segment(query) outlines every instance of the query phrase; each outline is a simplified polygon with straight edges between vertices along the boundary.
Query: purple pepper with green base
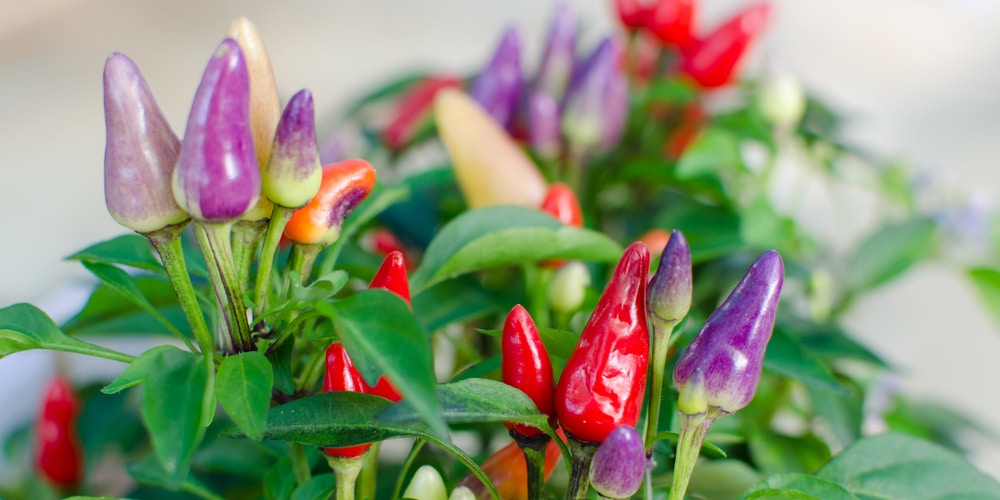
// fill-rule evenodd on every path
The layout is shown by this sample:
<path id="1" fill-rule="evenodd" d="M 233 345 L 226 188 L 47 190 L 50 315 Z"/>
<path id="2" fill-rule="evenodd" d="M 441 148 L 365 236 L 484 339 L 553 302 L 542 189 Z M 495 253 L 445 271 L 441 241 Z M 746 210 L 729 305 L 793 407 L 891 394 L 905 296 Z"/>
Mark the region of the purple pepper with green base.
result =
<path id="1" fill-rule="evenodd" d="M 622 425 L 615 428 L 598 448 L 591 463 L 590 476 L 591 485 L 601 498 L 616 499 L 630 499 L 640 488 L 646 468 L 646 458 L 642 439 L 636 429 L 627 425 Z"/>
<path id="2" fill-rule="evenodd" d="M 760 381 L 765 350 L 772 333 L 784 276 L 783 262 L 779 254 L 772 249 L 760 256 L 753 264 L 725 301 L 713 312 L 695 338 L 676 362 L 674 373 L 674 384 L 679 390 L 678 409 L 681 419 L 681 429 L 670 498 L 683 498 L 702 443 L 713 421 L 742 409 L 753 399 Z"/>
<path id="3" fill-rule="evenodd" d="M 469 93 L 501 126 L 509 130 L 513 123 L 519 104 L 523 81 L 523 74 L 521 58 L 521 33 L 515 26 L 506 30 L 489 63 L 476 78 L 472 84 Z"/>

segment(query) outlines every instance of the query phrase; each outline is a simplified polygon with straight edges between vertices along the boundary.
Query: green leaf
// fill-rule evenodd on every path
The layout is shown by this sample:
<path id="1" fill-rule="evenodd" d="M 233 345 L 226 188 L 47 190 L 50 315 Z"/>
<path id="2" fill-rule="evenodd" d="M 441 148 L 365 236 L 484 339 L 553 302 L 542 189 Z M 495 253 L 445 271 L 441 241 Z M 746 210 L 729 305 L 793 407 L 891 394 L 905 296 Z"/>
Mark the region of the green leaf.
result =
<path id="1" fill-rule="evenodd" d="M 495 488 L 472 458 L 452 443 L 439 437 L 439 433 L 423 421 L 401 422 L 386 422 L 377 420 L 376 416 L 393 404 L 384 398 L 365 394 L 345 391 L 322 393 L 304 398 L 273 408 L 269 411 L 263 435 L 264 440 L 294 441 L 325 447 L 344 447 L 403 437 L 417 437 L 426 439 L 452 454 L 480 479 L 496 495 Z"/>
<path id="2" fill-rule="evenodd" d="M 740 500 L 793 499 L 842 500 L 858 500 L 856 496 L 843 487 L 832 481 L 801 473 L 786 473 L 773 475 L 755 484 L 740 496 Z"/>
<path id="3" fill-rule="evenodd" d="M 495 266 L 533 262 L 556 258 L 613 262 L 621 256 L 622 247 L 602 233 L 585 229 L 566 227 L 550 216 L 536 209 L 514 206 L 492 206 L 465 212 L 446 225 L 428 246 L 420 267 L 410 278 L 411 290 L 415 294 L 436 283 L 450 277 Z"/>
<path id="4" fill-rule="evenodd" d="M 116 291 L 123 297 L 137 306 L 160 322 L 170 333 L 179 338 L 186 338 L 175 325 L 171 324 L 145 296 L 132 276 L 114 265 L 91 262 L 83 262 L 84 267 L 104 283 Z"/>
<path id="5" fill-rule="evenodd" d="M 738 141 L 735 135 L 727 131 L 716 128 L 707 128 L 697 137 L 687 149 L 676 165 L 676 175 L 678 179 L 686 180 L 706 176 L 719 176 L 722 170 L 736 170 L 742 166 Z"/>
<path id="6" fill-rule="evenodd" d="M 182 491 L 208 499 L 223 499 L 214 493 L 193 475 L 188 474 L 179 483 L 153 456 L 140 461 L 127 464 L 126 469 L 129 475 L 138 482 L 169 489 Z"/>
<path id="7" fill-rule="evenodd" d="M 139 385 L 154 371 L 160 369 L 160 362 L 158 361 L 161 356 L 173 356 L 173 354 L 164 354 L 164 351 L 177 351 L 176 347 L 169 345 L 162 345 L 148 349 L 135 358 L 118 377 L 100 391 L 105 394 L 116 394 L 126 389 Z"/>
<path id="8" fill-rule="evenodd" d="M 514 421 L 541 427 L 546 425 L 547 417 L 539 412 L 532 400 L 522 391 L 499 381 L 475 378 L 437 386 L 437 392 L 441 405 L 443 418 L 450 423 L 476 423 Z M 388 422 L 412 422 L 421 418 L 408 399 L 404 399 L 379 414 L 376 418 Z"/>
<path id="9" fill-rule="evenodd" d="M 331 319 L 342 343 L 351 355 L 365 380 L 373 385 L 380 373 L 386 375 L 405 397 L 413 401 L 419 414 L 441 436 L 446 435 L 447 429 L 441 417 L 434 388 L 435 384 L 429 340 L 405 302 L 395 294 L 385 290 L 376 289 L 361 291 L 343 300 L 331 302 L 316 301 L 315 308 L 317 312 Z"/>
<path id="10" fill-rule="evenodd" d="M 710 205 L 678 193 L 670 193 L 663 197 L 663 207 L 654 220 L 654 227 L 682 230 L 690 246 L 692 262 L 698 263 L 742 249 L 744 245 L 740 230 L 741 221 L 739 215 L 726 207 Z"/>
<path id="11" fill-rule="evenodd" d="M 1000 483 L 979 471 L 972 465 L 956 454 L 929 442 L 902 434 L 888 433 L 861 439 L 850 446 L 821 469 L 816 476 L 836 482 L 863 499 L 904 498 L 908 500 L 923 500 L 951 498 L 976 499 L 991 499 L 1000 498 Z"/>
<path id="12" fill-rule="evenodd" d="M 293 491 L 291 496 L 291 500 L 327 500 L 332 496 L 336 488 L 335 479 L 333 473 L 327 473 L 314 476 Z"/>
<path id="13" fill-rule="evenodd" d="M 16 352 L 33 349 L 44 349 L 82 354 L 129 363 L 134 359 L 132 356 L 99 346 L 68 336 L 42 311 L 33 305 L 25 303 L 19 303 L 0 309 L 0 358 Z"/>
<path id="14" fill-rule="evenodd" d="M 793 472 L 812 473 L 816 471 L 830 460 L 831 453 L 828 445 L 818 437 L 812 434 L 806 434 L 799 436 L 791 436 L 779 434 L 768 428 L 756 428 L 747 434 L 747 442 L 753 462 L 758 468 L 766 473 L 778 473 Z"/>
<path id="15" fill-rule="evenodd" d="M 167 476 L 177 485 L 187 476 L 192 458 L 209 422 L 204 421 L 209 412 L 203 407 L 209 403 L 206 397 L 206 385 L 209 375 L 202 360 L 193 354 L 175 348 L 158 350 L 150 359 L 143 382 L 144 386 L 142 417 L 151 439 L 155 453 Z M 212 398 L 211 407 L 215 404 Z"/>
<path id="16" fill-rule="evenodd" d="M 311 301 L 321 299 L 326 299 L 332 297 L 340 291 L 346 284 L 349 278 L 348 273 L 342 270 L 336 270 L 319 277 L 307 286 L 302 285 L 296 281 L 292 281 L 292 299 L 302 301 Z"/>
<path id="17" fill-rule="evenodd" d="M 132 302 L 122 299 L 122 294 L 116 288 L 103 283 L 95 287 L 85 305 L 76 315 L 61 326 L 68 335 L 78 335 L 86 333 L 105 334 L 115 333 L 140 334 L 169 334 L 173 333 L 158 320 Z M 178 303 L 176 295 L 169 281 L 163 277 L 151 275 L 130 277 L 139 290 L 140 294 L 166 319 L 169 324 L 183 330 L 187 329 L 187 321 Z"/>
<path id="18" fill-rule="evenodd" d="M 268 354 L 268 358 L 272 366 L 273 376 L 273 386 L 280 391 L 290 395 L 294 393 L 294 381 L 292 373 L 292 358 L 294 351 L 294 338 L 286 338 L 279 347 Z"/>
<path id="19" fill-rule="evenodd" d="M 826 366 L 814 356 L 803 348 L 798 339 L 782 331 L 775 329 L 765 352 L 764 367 L 773 372 L 794 380 L 800 381 L 808 386 L 843 395 L 848 394 Z"/>
<path id="20" fill-rule="evenodd" d="M 163 274 L 164 270 L 158 259 L 154 255 L 151 245 L 145 237 L 137 234 L 128 234 L 95 244 L 67 257 L 66 260 L 75 260 L 87 263 L 118 264 Z"/>
<path id="21" fill-rule="evenodd" d="M 919 261 L 930 257 L 937 251 L 938 235 L 937 227 L 933 220 L 926 218 L 914 218 L 882 226 L 858 246 L 848 261 L 846 279 L 851 294 L 878 286 L 898 276 Z"/>
<path id="22" fill-rule="evenodd" d="M 422 72 L 418 72 L 405 75 L 392 79 L 377 87 L 371 90 L 350 104 L 344 113 L 345 120 L 352 118 L 366 106 L 372 102 L 398 95 L 416 83 L 430 76 L 426 73 Z"/>
<path id="23" fill-rule="evenodd" d="M 218 369 L 216 383 L 219 402 L 239 428 L 252 439 L 258 440 L 261 438 L 267 412 L 270 402 L 274 378 L 271 364 L 263 354 L 255 351 L 224 357 Z"/>
<path id="24" fill-rule="evenodd" d="M 447 325 L 456 322 L 466 322 L 483 317 L 501 310 L 501 303 L 479 285 L 471 280 L 455 279 L 441 282 L 424 290 L 412 298 L 414 314 L 426 332 L 435 332 Z"/>
<path id="25" fill-rule="evenodd" d="M 995 320 L 1000 321 L 1000 270 L 990 268 L 981 267 L 969 269 L 967 273 L 975 286 L 986 307 L 993 316 Z"/>

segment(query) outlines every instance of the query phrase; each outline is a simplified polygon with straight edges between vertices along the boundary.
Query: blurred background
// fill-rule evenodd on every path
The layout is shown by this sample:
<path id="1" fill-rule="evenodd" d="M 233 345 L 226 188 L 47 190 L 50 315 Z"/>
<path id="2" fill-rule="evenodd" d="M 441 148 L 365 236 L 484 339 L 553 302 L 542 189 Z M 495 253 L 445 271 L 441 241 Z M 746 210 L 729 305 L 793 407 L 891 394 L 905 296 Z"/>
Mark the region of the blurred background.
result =
<path id="1" fill-rule="evenodd" d="M 105 58 L 113 51 L 124 52 L 139 65 L 175 131 L 182 133 L 191 99 L 206 61 L 232 19 L 244 14 L 258 26 L 270 53 L 281 95 L 287 97 L 302 87 L 313 91 L 321 119 L 366 90 L 367 85 L 423 67 L 463 73 L 474 70 L 488 58 L 503 28 L 511 23 L 522 27 L 527 54 L 538 54 L 554 1 L 473 2 L 458 0 L 219 1 L 51 0 L 0 0 L 0 269 L 0 308 L 22 300 L 37 303 L 59 321 L 68 318 L 91 285 L 80 265 L 60 260 L 88 244 L 126 232 L 105 211 L 102 182 L 104 135 L 101 75 Z M 938 195 L 992 207 L 998 195 L 1000 138 L 1000 63 L 1000 3 L 986 0 L 773 0 L 774 17 L 766 39 L 753 50 L 773 54 L 813 93 L 849 118 L 848 137 L 876 154 L 912 165 Z M 1000 334 L 970 285 L 945 265 L 922 265 L 854 305 L 848 324 L 860 339 L 900 369 L 900 385 L 910 393 L 947 402 L 999 436 Z M 0 436 L 33 413 L 42 384 L 56 364 L 50 353 L 25 352 L 0 361 Z M 611 0 L 576 0 L 589 42 L 616 28 Z M 1000 479 L 1000 440 L 968 442 L 976 465 Z M 745 2 L 741 0 L 702 0 L 700 26 L 713 25 Z M 68 356 L 64 363 L 77 381 L 112 376 L 122 366 L 86 365 Z"/>

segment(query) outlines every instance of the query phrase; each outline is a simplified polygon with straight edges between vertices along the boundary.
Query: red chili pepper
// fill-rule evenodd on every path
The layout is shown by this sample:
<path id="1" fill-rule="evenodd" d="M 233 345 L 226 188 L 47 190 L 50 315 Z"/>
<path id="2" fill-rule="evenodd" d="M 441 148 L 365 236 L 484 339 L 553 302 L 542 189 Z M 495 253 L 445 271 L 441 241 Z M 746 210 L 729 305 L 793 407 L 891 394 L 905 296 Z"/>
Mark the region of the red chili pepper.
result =
<path id="1" fill-rule="evenodd" d="M 651 10 L 650 6 L 644 4 L 643 0 L 616 0 L 615 3 L 617 13 L 622 24 L 630 31 L 640 29 L 645 27 Z"/>
<path id="2" fill-rule="evenodd" d="M 363 159 L 349 159 L 323 167 L 322 179 L 319 191 L 308 204 L 293 213 L 284 230 L 284 236 L 297 243 L 306 244 L 330 244 L 339 237 L 344 219 L 373 189 L 376 177 L 374 167 Z"/>
<path id="3" fill-rule="evenodd" d="M 714 88 L 724 86 L 732 80 L 736 69 L 751 41 L 758 36 L 766 24 L 770 15 L 770 6 L 766 1 L 752 5 L 739 13 L 709 34 L 704 39 L 692 43 L 682 49 L 681 71 L 689 76 L 703 88 Z"/>
<path id="4" fill-rule="evenodd" d="M 333 392 L 348 391 L 365 393 L 365 385 L 362 378 L 355 368 L 347 352 L 339 342 L 334 342 L 329 345 L 326 351 L 326 369 L 322 392 Z M 361 456 L 370 448 L 371 444 L 363 444 L 354 446 L 339 448 L 326 447 L 321 450 L 332 457 L 352 458 Z"/>
<path id="5" fill-rule="evenodd" d="M 421 122 L 430 115 L 430 110 L 437 92 L 444 88 L 459 87 L 461 83 L 460 79 L 448 76 L 438 76 L 424 79 L 417 82 L 402 95 L 396 105 L 392 118 L 382 133 L 382 142 L 391 150 L 400 150 L 413 140 Z"/>
<path id="6" fill-rule="evenodd" d="M 66 379 L 59 375 L 51 380 L 46 388 L 36 428 L 35 462 L 38 473 L 60 489 L 70 490 L 79 486 L 83 478 L 84 461 L 82 447 L 75 424 L 80 410 L 79 402 L 72 387 Z"/>
<path id="7" fill-rule="evenodd" d="M 540 412 L 548 416 L 550 426 L 555 427 L 556 423 L 554 405 L 554 381 L 550 359 L 533 320 L 525 308 L 519 304 L 511 309 L 506 319 L 501 338 L 502 366 L 502 381 L 507 384 L 520 390 L 530 397 Z M 535 427 L 523 424 L 509 422 L 505 424 L 510 431 L 524 437 L 532 437 L 542 435 L 543 431 Z"/>
<path id="8" fill-rule="evenodd" d="M 556 388 L 555 403 L 560 424 L 567 432 L 580 441 L 601 443 L 616 426 L 625 425 L 635 426 L 641 411 L 645 391 L 650 344 L 650 337 L 646 309 L 646 289 L 650 260 L 649 251 L 642 242 L 634 242 L 624 252 L 593 313 L 584 328 L 577 346 L 568 359 Z"/>
<path id="9" fill-rule="evenodd" d="M 369 285 L 368 289 L 383 289 L 391 291 L 405 300 L 407 304 L 411 305 L 408 279 L 403 254 L 399 251 L 393 251 L 388 254 Z M 392 382 L 383 374 L 377 381 L 374 386 L 369 386 L 362 380 L 365 385 L 367 393 L 383 397 L 394 402 L 400 401 L 402 396 Z"/>
<path id="10" fill-rule="evenodd" d="M 516 442 L 512 442 L 497 451 L 482 463 L 481 468 L 495 485 L 501 498 L 505 500 L 528 500 L 527 474 L 525 457 Z M 552 474 L 561 455 L 560 449 L 553 439 L 546 447 L 544 471 L 544 478 L 546 482 Z M 455 486 L 464 486 L 472 490 L 478 499 L 487 499 L 492 498 L 489 492 L 475 475 L 469 473 Z M 556 431 L 560 437 L 565 437 L 561 429 Z"/>
<path id="11" fill-rule="evenodd" d="M 683 46 L 692 39 L 692 27 L 694 23 L 695 0 L 660 0 L 650 7 L 645 19 L 645 28 L 650 32 L 664 45 L 670 45 Z"/>
<path id="12" fill-rule="evenodd" d="M 550 186 L 541 204 L 540 209 L 549 214 L 567 226 L 576 227 L 582 227 L 583 223 L 582 211 L 577 198 L 575 194 L 570 187 L 565 184 L 556 182 Z M 563 260 L 548 260 L 541 263 L 542 266 L 549 267 L 560 267 L 565 261 Z"/>

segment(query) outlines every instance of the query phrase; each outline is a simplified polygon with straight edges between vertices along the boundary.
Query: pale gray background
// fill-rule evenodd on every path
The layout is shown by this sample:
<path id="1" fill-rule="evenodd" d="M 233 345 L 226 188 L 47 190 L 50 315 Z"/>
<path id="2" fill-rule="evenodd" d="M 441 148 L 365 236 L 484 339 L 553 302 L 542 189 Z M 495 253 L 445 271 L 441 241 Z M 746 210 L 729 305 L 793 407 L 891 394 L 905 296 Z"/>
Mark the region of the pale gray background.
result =
<path id="1" fill-rule="evenodd" d="M 92 242 L 123 233 L 105 212 L 102 189 L 103 129 L 101 73 L 104 60 L 111 51 L 123 51 L 138 63 L 175 130 L 181 133 L 191 98 L 205 62 L 233 17 L 246 14 L 258 25 L 272 58 L 281 94 L 286 97 L 302 87 L 312 89 L 318 108 L 329 111 L 364 89 L 366 84 L 421 66 L 467 71 L 486 59 L 503 26 L 513 22 L 523 27 L 530 54 L 537 54 L 552 2 L 525 0 L 482 2 L 451 0 L 254 1 L 0 0 L 0 242 L 0 307 L 23 300 L 39 303 L 57 317 L 62 299 L 86 278 L 78 266 L 59 259 Z M 951 196 L 977 196 L 992 203 L 997 193 L 1000 114 L 1000 2 L 981 0 L 775 0 L 776 15 L 767 40 L 759 47 L 776 51 L 807 87 L 852 116 L 851 136 L 882 154 L 904 158 L 927 174 Z M 999 432 L 997 387 L 1000 336 L 968 286 L 944 265 L 927 265 L 856 305 L 848 322 L 875 350 L 905 369 L 902 385 L 909 391 L 948 402 Z M 26 352 L 0 362 L 0 431 L 31 414 L 43 377 L 54 368 L 51 355 Z M 590 41 L 612 27 L 611 0 L 578 0 Z M 978 465 L 1000 478 L 1000 446 L 995 442 L 972 443 Z M 82 365 L 78 358 L 61 358 L 77 380 L 112 375 L 120 365 Z M 743 1 L 703 0 L 702 24 L 712 24 Z"/>

